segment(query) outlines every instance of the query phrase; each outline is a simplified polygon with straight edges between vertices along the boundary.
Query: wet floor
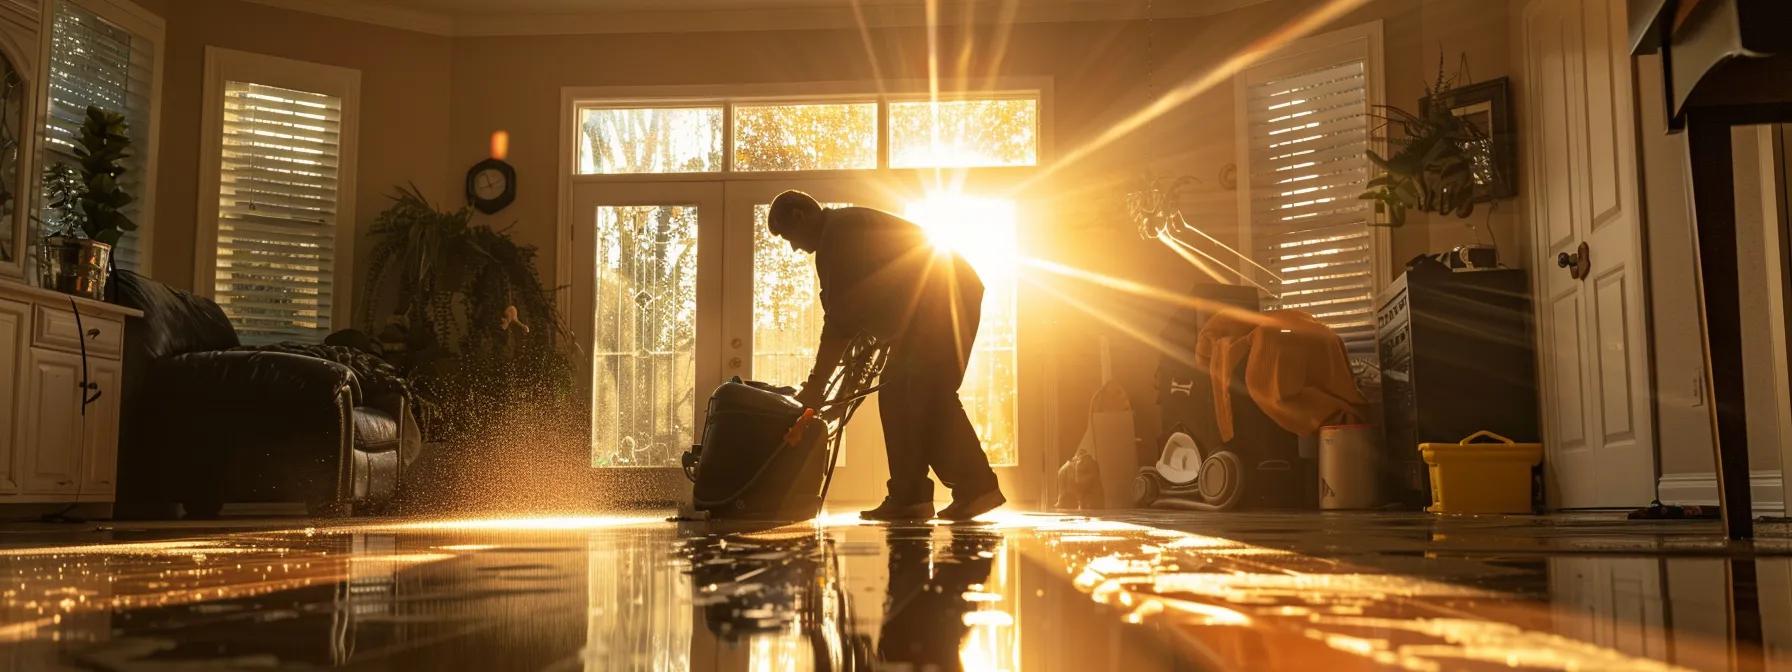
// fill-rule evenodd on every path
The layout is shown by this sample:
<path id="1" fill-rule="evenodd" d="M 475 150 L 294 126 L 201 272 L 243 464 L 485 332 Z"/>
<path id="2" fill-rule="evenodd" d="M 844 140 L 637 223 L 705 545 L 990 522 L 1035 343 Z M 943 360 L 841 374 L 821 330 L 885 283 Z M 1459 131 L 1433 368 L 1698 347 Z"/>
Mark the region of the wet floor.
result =
<path id="1" fill-rule="evenodd" d="M 617 516 L 375 523 L 292 529 L 154 527 L 65 534 L 0 534 L 0 669 L 177 669 L 786 670 L 824 669 L 1125 670 L 1775 669 L 1792 663 L 1792 557 L 1783 536 L 1746 547 L 1725 546 L 1700 524 L 1632 524 L 1596 517 L 1437 519 L 1423 516 L 1158 514 L 1090 518 L 1005 513 L 979 525 L 872 526 L 838 515 L 800 524 L 755 529 L 672 523 L 646 513 Z"/>

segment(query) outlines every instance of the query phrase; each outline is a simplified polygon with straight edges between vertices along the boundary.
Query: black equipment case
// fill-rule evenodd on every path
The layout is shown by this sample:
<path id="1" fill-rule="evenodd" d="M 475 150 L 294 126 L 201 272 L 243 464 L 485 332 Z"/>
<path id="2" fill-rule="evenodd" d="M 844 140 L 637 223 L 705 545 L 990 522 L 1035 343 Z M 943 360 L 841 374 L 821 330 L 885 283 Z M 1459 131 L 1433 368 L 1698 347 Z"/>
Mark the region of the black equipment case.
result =
<path id="1" fill-rule="evenodd" d="M 821 510 L 843 442 L 843 431 L 864 398 L 877 389 L 872 383 L 877 380 L 888 358 L 888 347 L 861 333 L 849 344 L 828 384 L 819 410 L 805 409 L 793 396 L 795 389 L 735 378 L 719 386 L 710 398 L 701 442 L 683 456 L 683 471 L 693 483 L 691 509 L 707 517 L 758 520 L 800 520 L 814 517 Z"/>
<path id="2" fill-rule="evenodd" d="M 827 434 L 824 424 L 812 419 L 796 427 L 805 417 L 804 409 L 793 397 L 767 384 L 735 378 L 719 386 L 709 400 L 702 439 L 684 459 L 694 481 L 692 507 L 717 517 L 790 520 L 812 517 L 820 510 L 823 480 L 828 466 Z"/>

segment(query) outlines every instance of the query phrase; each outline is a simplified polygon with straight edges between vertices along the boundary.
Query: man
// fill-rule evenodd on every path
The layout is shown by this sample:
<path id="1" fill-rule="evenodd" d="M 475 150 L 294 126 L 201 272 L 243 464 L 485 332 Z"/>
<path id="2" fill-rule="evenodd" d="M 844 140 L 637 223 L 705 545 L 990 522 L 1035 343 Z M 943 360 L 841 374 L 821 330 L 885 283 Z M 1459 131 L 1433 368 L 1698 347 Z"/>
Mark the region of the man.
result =
<path id="1" fill-rule="evenodd" d="M 928 476 L 929 467 L 953 493 L 953 502 L 937 514 L 947 520 L 966 521 L 1006 503 L 958 394 L 979 322 L 983 285 L 975 272 L 959 255 L 932 247 L 920 226 L 879 210 L 855 207 L 823 209 L 814 198 L 800 191 L 787 191 L 774 198 L 768 222 L 770 232 L 785 239 L 794 250 L 814 253 L 825 321 L 815 364 L 797 399 L 809 407 L 816 406 L 847 345 L 861 331 L 892 345 L 878 397 L 890 471 L 887 496 L 879 507 L 860 513 L 864 519 L 887 521 L 924 520 L 932 517 L 933 483 Z"/>

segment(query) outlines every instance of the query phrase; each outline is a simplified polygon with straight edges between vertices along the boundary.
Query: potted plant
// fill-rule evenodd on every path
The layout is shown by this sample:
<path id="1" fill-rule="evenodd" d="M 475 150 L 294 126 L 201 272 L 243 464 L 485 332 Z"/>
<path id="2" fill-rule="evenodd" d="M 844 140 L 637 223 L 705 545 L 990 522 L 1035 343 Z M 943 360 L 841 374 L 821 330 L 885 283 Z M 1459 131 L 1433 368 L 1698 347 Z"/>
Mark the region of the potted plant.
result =
<path id="1" fill-rule="evenodd" d="M 1437 82 L 1428 85 L 1416 114 L 1394 106 L 1380 105 L 1383 130 L 1391 131 L 1381 138 L 1392 152 L 1385 157 L 1371 149 L 1366 156 L 1381 173 L 1368 181 L 1360 199 L 1373 201 L 1376 213 L 1387 216 L 1386 224 L 1397 227 L 1404 224 L 1408 210 L 1469 217 L 1485 195 L 1476 177 L 1477 166 L 1484 171 L 1498 168 L 1486 154 L 1491 146 L 1487 132 L 1465 117 L 1459 116 L 1444 102 L 1461 77 L 1445 77 L 1440 64 Z"/>
<path id="2" fill-rule="evenodd" d="M 135 199 L 121 187 L 119 179 L 126 171 L 121 162 L 128 157 L 131 143 L 124 115 L 89 105 L 74 152 L 79 162 L 78 169 L 60 161 L 43 169 L 47 207 L 44 223 L 48 233 L 40 245 L 39 276 L 41 286 L 93 299 L 102 299 L 110 275 L 112 250 L 125 233 L 137 229 L 136 224 L 121 210 Z"/>
<path id="3" fill-rule="evenodd" d="M 413 185 L 392 194 L 393 205 L 377 216 L 371 234 L 363 321 L 369 328 L 362 341 L 379 343 L 378 349 L 417 383 L 422 393 L 440 407 L 438 435 L 464 435 L 495 415 L 521 404 L 555 409 L 568 405 L 572 391 L 572 339 L 548 289 L 541 284 L 534 260 L 536 248 L 516 243 L 506 231 L 472 223 L 472 208 L 438 211 Z"/>

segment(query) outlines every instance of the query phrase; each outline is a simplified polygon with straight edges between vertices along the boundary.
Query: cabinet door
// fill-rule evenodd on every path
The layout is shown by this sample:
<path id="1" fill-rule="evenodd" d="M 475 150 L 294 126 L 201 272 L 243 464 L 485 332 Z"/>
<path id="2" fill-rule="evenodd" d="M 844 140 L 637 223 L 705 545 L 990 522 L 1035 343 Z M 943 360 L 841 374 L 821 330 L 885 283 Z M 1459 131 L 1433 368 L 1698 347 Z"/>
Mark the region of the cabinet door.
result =
<path id="1" fill-rule="evenodd" d="M 78 355 L 31 348 L 27 357 L 25 419 L 27 423 L 24 441 L 21 445 L 23 454 L 22 465 L 23 488 L 26 493 L 40 494 L 78 493 L 83 440 L 79 383 L 82 379 L 81 359 Z"/>
<path id="2" fill-rule="evenodd" d="M 26 445 L 20 442 L 24 429 L 19 419 L 22 398 L 20 394 L 21 369 L 25 355 L 29 305 L 0 299 L 0 493 L 16 493 L 19 489 L 19 446 Z"/>
<path id="3" fill-rule="evenodd" d="M 117 361 L 89 358 L 89 381 L 98 387 L 88 395 L 98 392 L 98 398 L 88 406 L 82 419 L 83 454 L 80 491 L 83 496 L 96 495 L 113 495 L 115 486 L 121 389 L 121 363 Z"/>

